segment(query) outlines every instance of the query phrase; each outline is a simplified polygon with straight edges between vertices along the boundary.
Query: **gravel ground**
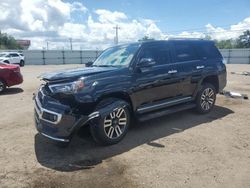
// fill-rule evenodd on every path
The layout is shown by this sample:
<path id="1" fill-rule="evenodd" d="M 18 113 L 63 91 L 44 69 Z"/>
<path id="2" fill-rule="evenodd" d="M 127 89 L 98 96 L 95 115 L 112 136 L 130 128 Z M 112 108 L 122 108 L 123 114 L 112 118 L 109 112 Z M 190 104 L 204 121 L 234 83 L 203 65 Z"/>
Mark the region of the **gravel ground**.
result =
<path id="1" fill-rule="evenodd" d="M 87 129 L 83 129 L 73 140 L 68 148 L 61 149 L 56 147 L 48 140 L 37 134 L 34 124 L 33 115 L 33 105 L 32 96 L 39 86 L 40 82 L 37 76 L 44 72 L 73 67 L 78 67 L 81 65 L 59 65 L 55 66 L 27 66 L 21 69 L 25 80 L 22 85 L 8 89 L 6 93 L 0 96 L 0 136 L 1 140 L 0 149 L 0 187 L 103 187 L 161 187 L 250 187 L 250 100 L 228 98 L 218 94 L 215 109 L 208 115 L 198 115 L 191 110 L 178 113 L 139 124 L 131 129 L 123 141 L 119 144 L 107 147 L 97 146 L 92 140 Z M 226 89 L 236 91 L 250 95 L 250 77 L 246 76 L 230 74 L 231 71 L 250 71 L 250 65 L 228 65 L 228 84 Z"/>

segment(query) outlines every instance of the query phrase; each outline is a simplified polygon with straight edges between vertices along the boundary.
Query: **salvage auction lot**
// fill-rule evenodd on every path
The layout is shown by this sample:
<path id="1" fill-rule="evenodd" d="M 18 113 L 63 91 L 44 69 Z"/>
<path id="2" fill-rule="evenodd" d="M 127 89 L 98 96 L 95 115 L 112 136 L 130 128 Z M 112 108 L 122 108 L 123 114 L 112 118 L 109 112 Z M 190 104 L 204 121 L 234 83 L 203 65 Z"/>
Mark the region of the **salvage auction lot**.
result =
<path id="1" fill-rule="evenodd" d="M 72 142 L 68 148 L 58 148 L 49 141 L 38 134 L 34 126 L 33 113 L 34 104 L 32 97 L 41 82 L 36 77 L 45 72 L 74 67 L 80 67 L 81 65 L 48 65 L 44 66 L 28 66 L 21 68 L 24 79 L 24 83 L 18 87 L 8 89 L 0 98 L 0 136 L 1 140 L 0 147 L 0 187 L 184 187 L 250 187 L 250 100 L 236 99 L 218 95 L 215 109 L 209 114 L 199 116 L 191 110 L 182 112 L 153 120 L 133 126 L 123 141 L 116 145 L 105 147 L 97 146 L 92 140 L 86 129 L 81 132 Z M 228 65 L 228 83 L 226 90 L 234 91 L 250 95 L 250 76 L 229 74 L 233 71 L 250 71 L 250 65 Z"/>

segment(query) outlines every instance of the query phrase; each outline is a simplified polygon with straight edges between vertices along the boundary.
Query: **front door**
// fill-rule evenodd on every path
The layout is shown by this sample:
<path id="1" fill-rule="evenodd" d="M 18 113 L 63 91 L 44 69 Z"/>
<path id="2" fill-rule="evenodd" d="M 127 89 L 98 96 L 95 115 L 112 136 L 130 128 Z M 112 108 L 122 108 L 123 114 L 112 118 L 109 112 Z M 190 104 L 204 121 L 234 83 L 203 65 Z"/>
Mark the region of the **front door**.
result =
<path id="1" fill-rule="evenodd" d="M 137 62 L 144 58 L 150 58 L 154 60 L 155 64 L 149 67 L 137 67 L 134 74 L 135 79 L 134 88 L 134 92 L 133 97 L 137 107 L 170 98 L 174 98 L 178 93 L 178 86 L 179 80 L 176 73 L 177 73 L 176 65 L 172 64 L 171 50 L 167 42 L 165 43 L 149 45 L 144 47 L 143 46 L 138 58 Z"/>

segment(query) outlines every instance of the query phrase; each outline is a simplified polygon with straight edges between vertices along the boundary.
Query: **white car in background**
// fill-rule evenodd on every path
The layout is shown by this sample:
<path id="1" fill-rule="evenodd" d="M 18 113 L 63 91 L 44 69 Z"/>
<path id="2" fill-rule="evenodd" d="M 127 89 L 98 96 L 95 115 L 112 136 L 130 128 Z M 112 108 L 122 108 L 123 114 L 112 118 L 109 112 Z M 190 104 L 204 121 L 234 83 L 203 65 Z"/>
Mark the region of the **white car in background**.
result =
<path id="1" fill-rule="evenodd" d="M 9 64 L 19 64 L 22 68 L 25 64 L 25 58 L 22 53 L 16 52 L 0 52 L 0 62 L 3 62 Z"/>

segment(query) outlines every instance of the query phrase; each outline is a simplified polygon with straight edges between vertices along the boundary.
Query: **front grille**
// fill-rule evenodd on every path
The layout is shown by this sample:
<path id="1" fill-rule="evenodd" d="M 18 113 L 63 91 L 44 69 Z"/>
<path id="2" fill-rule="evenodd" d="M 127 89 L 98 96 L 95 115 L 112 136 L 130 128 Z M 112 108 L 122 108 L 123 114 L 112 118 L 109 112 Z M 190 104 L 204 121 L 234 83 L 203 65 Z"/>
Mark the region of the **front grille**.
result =
<path id="1" fill-rule="evenodd" d="M 39 115 L 37 111 L 35 110 L 34 109 L 35 117 L 36 121 L 38 121 L 39 117 Z"/>
<path id="2" fill-rule="evenodd" d="M 51 123 L 55 124 L 59 123 L 62 117 L 62 114 L 60 114 L 56 112 L 49 110 L 46 109 L 42 107 L 43 103 L 43 100 L 45 96 L 42 90 L 40 89 L 35 99 L 35 114 L 38 118 L 48 122 Z"/>
<path id="3" fill-rule="evenodd" d="M 44 98 L 44 97 L 49 95 L 48 91 L 46 90 L 46 86 L 43 86 L 39 89 L 38 94 L 38 98 L 41 104 L 43 104 Z"/>
<path id="4" fill-rule="evenodd" d="M 38 105 L 36 100 L 35 99 L 36 111 L 37 109 L 36 113 L 41 114 L 42 112 L 42 111 L 39 105 Z"/>

